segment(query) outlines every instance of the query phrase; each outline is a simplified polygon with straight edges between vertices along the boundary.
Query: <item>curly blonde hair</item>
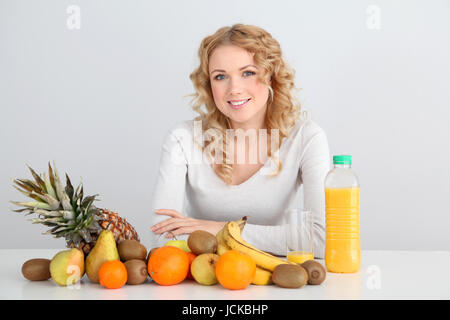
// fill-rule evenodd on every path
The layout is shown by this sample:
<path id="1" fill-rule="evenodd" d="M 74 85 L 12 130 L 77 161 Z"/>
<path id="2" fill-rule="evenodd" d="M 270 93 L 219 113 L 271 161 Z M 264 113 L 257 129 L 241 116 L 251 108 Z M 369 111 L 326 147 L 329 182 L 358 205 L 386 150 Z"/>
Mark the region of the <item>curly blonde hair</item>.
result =
<path id="1" fill-rule="evenodd" d="M 271 129 L 278 129 L 278 150 L 283 139 L 289 135 L 290 130 L 300 115 L 301 106 L 291 91 L 298 90 L 294 85 L 295 71 L 289 67 L 282 57 L 282 52 L 279 44 L 268 32 L 257 26 L 238 24 L 228 27 L 222 27 L 213 34 L 203 39 L 198 50 L 198 56 L 200 60 L 199 66 L 190 74 L 190 78 L 193 83 L 196 92 L 187 96 L 193 96 L 191 103 L 193 110 L 201 114 L 194 119 L 202 121 L 202 128 L 207 131 L 212 128 L 220 133 L 222 137 L 226 137 L 226 130 L 231 128 L 229 120 L 216 106 L 213 98 L 209 74 L 209 58 L 214 49 L 222 45 L 236 45 L 254 54 L 254 61 L 262 70 L 258 78 L 260 82 L 267 85 L 269 90 L 269 95 L 265 120 L 268 140 L 271 141 Z M 215 157 L 214 151 L 218 150 L 223 153 L 222 158 L 228 160 L 219 165 L 215 171 L 218 176 L 228 185 L 232 184 L 233 161 L 229 161 L 228 146 L 229 141 L 223 139 L 218 148 L 207 148 L 208 144 L 212 142 L 218 142 L 214 139 L 201 148 L 203 153 L 206 147 L 209 158 Z M 282 162 L 273 155 L 277 150 L 272 150 L 270 143 L 267 148 L 267 155 L 278 165 L 278 169 L 272 176 L 278 175 L 282 168 Z M 271 87 L 265 82 L 269 75 L 271 79 Z M 200 109 L 204 104 L 206 112 Z"/>

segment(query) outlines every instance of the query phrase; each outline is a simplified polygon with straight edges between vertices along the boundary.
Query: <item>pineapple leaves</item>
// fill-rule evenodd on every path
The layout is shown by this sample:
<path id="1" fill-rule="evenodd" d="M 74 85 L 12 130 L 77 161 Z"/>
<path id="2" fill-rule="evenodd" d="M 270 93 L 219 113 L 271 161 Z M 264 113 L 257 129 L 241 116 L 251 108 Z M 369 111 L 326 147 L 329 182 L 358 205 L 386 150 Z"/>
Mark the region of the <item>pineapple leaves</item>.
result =
<path id="1" fill-rule="evenodd" d="M 50 164 L 50 162 L 48 162 L 49 181 L 50 185 L 53 188 L 51 189 L 56 189 L 55 181 L 54 176 L 53 170 Z M 56 167 L 54 162 L 55 169 L 56 171 Z"/>
<path id="2" fill-rule="evenodd" d="M 66 172 L 66 184 L 65 191 L 67 195 L 68 195 L 70 200 L 73 201 L 74 188 L 73 187 L 69 178 L 69 177 Z"/>
<path id="3" fill-rule="evenodd" d="M 75 212 L 73 211 L 61 211 L 64 218 L 65 219 L 69 221 L 73 221 L 73 220 L 75 216 Z"/>
<path id="4" fill-rule="evenodd" d="M 61 217 L 62 215 L 63 214 L 59 211 L 50 211 L 39 209 L 35 209 L 34 212 L 40 216 L 47 217 Z"/>
<path id="5" fill-rule="evenodd" d="M 72 208 L 69 197 L 68 196 L 65 191 L 65 189 L 62 184 L 59 177 L 56 167 L 55 166 L 54 179 L 56 189 L 56 193 L 65 211 L 66 210 L 72 210 Z"/>
<path id="6" fill-rule="evenodd" d="M 98 194 L 90 196 L 89 196 L 84 199 L 81 203 L 81 207 L 87 207 L 85 208 L 89 209 L 95 199 L 96 196 L 98 196 Z"/>
<path id="7" fill-rule="evenodd" d="M 79 198 L 81 202 L 82 200 L 84 195 L 83 186 L 81 183 L 81 188 L 79 194 Z"/>
<path id="8" fill-rule="evenodd" d="M 75 191 L 67 173 L 65 173 L 66 183 L 64 187 L 54 162 L 52 166 L 48 161 L 48 173 L 38 175 L 31 167 L 27 165 L 35 181 L 24 179 L 11 179 L 13 183 L 13 187 L 27 197 L 33 199 L 30 201 L 9 201 L 20 208 L 12 211 L 29 215 L 36 214 L 36 217 L 28 220 L 35 224 L 40 224 L 50 227 L 44 234 L 50 234 L 56 237 L 66 237 L 66 240 L 90 243 L 93 240 L 92 235 L 97 234 L 103 229 L 99 222 L 102 217 L 98 214 L 98 210 L 93 204 L 98 194 L 87 196 L 84 199 L 84 191 L 82 181 L 77 187 Z"/>
<path id="9" fill-rule="evenodd" d="M 82 183 L 80 183 L 77 188 L 73 197 L 73 202 L 77 208 L 81 206 L 81 202 L 83 198 L 83 187 Z"/>
<path id="10" fill-rule="evenodd" d="M 43 190 L 36 184 L 32 181 L 23 179 L 16 179 L 18 180 L 13 180 L 14 183 L 23 189 L 30 192 L 33 191 L 38 192 L 36 193 L 42 194 L 43 192 Z"/>
<path id="11" fill-rule="evenodd" d="M 66 227 L 57 226 L 41 234 L 46 235 L 54 235 L 55 238 L 58 238 L 63 236 L 68 233 L 69 233 L 72 228 L 70 227 Z M 67 232 L 64 232 L 65 231 Z"/>
<path id="12" fill-rule="evenodd" d="M 65 220 L 61 217 L 54 217 L 52 218 L 33 218 L 28 220 L 32 222 L 32 224 L 39 224 L 50 225 L 48 224 L 54 225 L 56 224 L 60 226 L 65 224 L 59 224 Z"/>
<path id="13" fill-rule="evenodd" d="M 46 190 L 45 183 L 35 171 L 28 165 L 27 165 L 33 176 L 36 181 L 40 187 L 44 190 Z"/>
<path id="14" fill-rule="evenodd" d="M 51 210 L 51 207 L 46 203 L 41 202 L 37 201 L 33 202 L 23 202 L 9 201 L 12 203 L 16 205 L 25 207 L 30 208 L 37 208 L 42 209 Z"/>
<path id="15" fill-rule="evenodd" d="M 79 233 L 84 240 L 88 243 L 90 243 L 92 240 L 90 233 L 91 232 L 88 232 L 86 228 L 81 228 L 83 229 L 79 230 Z"/>
<path id="16" fill-rule="evenodd" d="M 48 194 L 55 198 L 57 198 L 57 196 L 54 188 L 51 184 L 48 177 L 47 176 L 45 172 L 44 175 L 44 179 L 47 191 Z"/>
<path id="17" fill-rule="evenodd" d="M 12 181 L 17 185 L 13 185 L 14 189 L 15 188 L 23 194 L 40 202 L 44 202 L 50 205 L 51 210 L 55 210 L 59 208 L 60 202 L 48 194 L 46 194 L 44 190 L 40 189 L 40 187 L 33 182 L 28 180 L 23 180 L 19 179 Z M 18 188 L 17 186 L 21 187 L 22 189 Z"/>
<path id="18" fill-rule="evenodd" d="M 62 200 L 64 192 L 64 189 L 58 175 L 57 169 L 55 167 L 55 172 L 54 179 L 56 194 L 59 200 Z"/>
<path id="19" fill-rule="evenodd" d="M 32 198 L 37 201 L 44 201 L 44 199 L 34 193 L 34 191 L 28 192 L 21 189 L 14 185 L 13 186 L 14 188 L 26 196 Z"/>
<path id="20" fill-rule="evenodd" d="M 60 206 L 60 202 L 51 196 L 52 195 L 46 194 L 42 194 L 44 195 L 40 195 L 46 203 L 50 206 L 51 210 L 57 210 Z"/>

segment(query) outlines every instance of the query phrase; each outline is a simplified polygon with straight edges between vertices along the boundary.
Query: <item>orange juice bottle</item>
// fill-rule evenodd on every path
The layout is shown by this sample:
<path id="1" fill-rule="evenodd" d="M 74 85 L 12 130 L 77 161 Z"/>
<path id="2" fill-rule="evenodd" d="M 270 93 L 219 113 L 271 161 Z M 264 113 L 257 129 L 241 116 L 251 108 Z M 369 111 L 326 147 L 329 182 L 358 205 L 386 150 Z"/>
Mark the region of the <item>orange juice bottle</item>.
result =
<path id="1" fill-rule="evenodd" d="M 326 230 L 325 259 L 325 263 L 328 271 L 338 273 L 353 273 L 359 271 L 360 267 L 361 254 L 359 222 L 359 204 L 360 188 L 358 178 L 351 168 L 352 158 L 350 155 L 339 155 L 333 157 L 334 168 L 327 174 L 325 181 Z"/>

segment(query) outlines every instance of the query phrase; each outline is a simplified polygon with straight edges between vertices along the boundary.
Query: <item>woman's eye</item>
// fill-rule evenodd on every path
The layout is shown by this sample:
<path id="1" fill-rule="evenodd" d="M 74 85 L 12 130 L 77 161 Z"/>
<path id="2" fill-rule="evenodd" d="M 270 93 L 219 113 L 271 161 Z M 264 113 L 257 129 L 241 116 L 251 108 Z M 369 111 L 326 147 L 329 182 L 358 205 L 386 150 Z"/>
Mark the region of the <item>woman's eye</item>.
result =
<path id="1" fill-rule="evenodd" d="M 244 74 L 249 74 L 246 76 L 250 76 L 255 74 L 255 72 L 251 71 L 246 71 L 242 74 L 246 75 Z M 224 77 L 226 76 L 221 74 L 219 75 L 218 75 L 213 79 L 217 80 L 221 80 L 224 79 L 219 77 Z"/>

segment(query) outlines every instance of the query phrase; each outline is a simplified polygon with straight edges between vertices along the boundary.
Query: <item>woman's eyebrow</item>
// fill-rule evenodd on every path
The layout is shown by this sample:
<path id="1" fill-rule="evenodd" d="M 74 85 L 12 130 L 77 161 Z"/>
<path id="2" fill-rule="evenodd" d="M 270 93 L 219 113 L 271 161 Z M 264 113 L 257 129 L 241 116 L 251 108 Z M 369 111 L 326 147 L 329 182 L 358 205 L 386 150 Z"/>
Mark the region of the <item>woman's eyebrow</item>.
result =
<path id="1" fill-rule="evenodd" d="M 250 66 L 255 67 L 253 68 L 258 68 L 254 65 L 250 64 L 251 65 L 247 65 L 245 66 L 240 68 L 239 70 L 242 70 Z M 215 72 L 226 72 L 225 70 L 217 69 L 216 69 L 212 71 L 211 74 Z"/>

